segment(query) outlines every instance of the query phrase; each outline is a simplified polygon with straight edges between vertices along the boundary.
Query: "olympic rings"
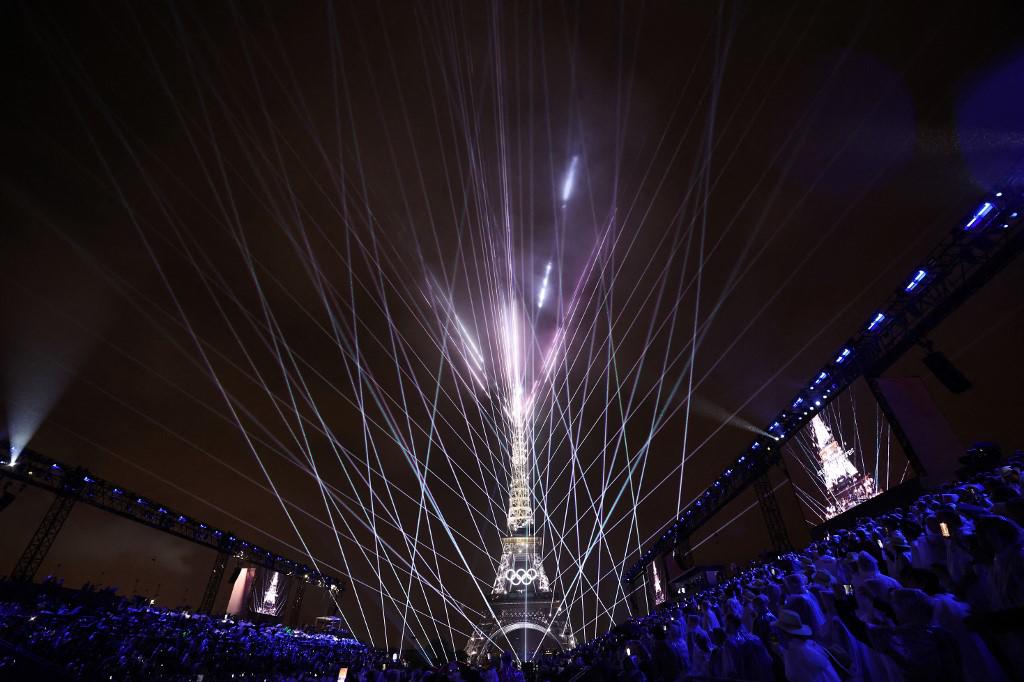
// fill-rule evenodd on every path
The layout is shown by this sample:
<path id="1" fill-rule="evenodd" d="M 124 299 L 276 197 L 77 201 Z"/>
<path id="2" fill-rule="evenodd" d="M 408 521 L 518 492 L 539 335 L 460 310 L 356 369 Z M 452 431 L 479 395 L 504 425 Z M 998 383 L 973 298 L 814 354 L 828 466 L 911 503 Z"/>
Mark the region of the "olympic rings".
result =
<path id="1" fill-rule="evenodd" d="M 525 585 L 530 585 L 537 577 L 537 572 L 534 568 L 526 569 L 521 568 L 517 569 L 507 569 L 505 577 L 512 586 Z"/>

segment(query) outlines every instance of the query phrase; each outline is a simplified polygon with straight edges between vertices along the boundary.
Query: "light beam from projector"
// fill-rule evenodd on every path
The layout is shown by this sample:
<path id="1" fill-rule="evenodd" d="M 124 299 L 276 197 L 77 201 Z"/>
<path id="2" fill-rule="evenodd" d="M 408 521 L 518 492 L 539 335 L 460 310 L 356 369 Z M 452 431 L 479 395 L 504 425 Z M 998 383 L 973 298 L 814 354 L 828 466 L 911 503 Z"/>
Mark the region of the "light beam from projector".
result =
<path id="1" fill-rule="evenodd" d="M 692 405 L 691 409 L 694 413 L 711 418 L 719 420 L 722 424 L 726 424 L 740 428 L 767 437 L 774 437 L 774 436 L 734 413 L 704 398 L 695 395 L 691 397 Z"/>
<path id="2" fill-rule="evenodd" d="M 31 357 L 21 353 L 11 353 L 8 358 L 5 380 L 10 465 L 14 465 L 62 394 L 74 372 L 62 366 L 63 363 L 49 362 L 37 356 Z"/>

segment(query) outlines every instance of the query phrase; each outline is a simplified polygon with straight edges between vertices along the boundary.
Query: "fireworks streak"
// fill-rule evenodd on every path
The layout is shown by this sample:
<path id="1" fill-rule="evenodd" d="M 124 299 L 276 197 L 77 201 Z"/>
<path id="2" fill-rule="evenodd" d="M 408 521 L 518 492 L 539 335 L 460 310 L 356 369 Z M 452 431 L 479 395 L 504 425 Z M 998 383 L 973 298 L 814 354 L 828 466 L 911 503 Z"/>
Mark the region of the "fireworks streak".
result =
<path id="1" fill-rule="evenodd" d="M 542 309 L 548 294 L 549 280 L 552 267 L 552 262 L 549 261 L 546 266 L 540 289 L 537 298 L 537 308 Z"/>
<path id="2" fill-rule="evenodd" d="M 568 170 L 565 175 L 562 186 L 561 195 L 562 206 L 565 207 L 571 198 L 575 185 L 579 156 L 577 155 L 572 157 Z"/>

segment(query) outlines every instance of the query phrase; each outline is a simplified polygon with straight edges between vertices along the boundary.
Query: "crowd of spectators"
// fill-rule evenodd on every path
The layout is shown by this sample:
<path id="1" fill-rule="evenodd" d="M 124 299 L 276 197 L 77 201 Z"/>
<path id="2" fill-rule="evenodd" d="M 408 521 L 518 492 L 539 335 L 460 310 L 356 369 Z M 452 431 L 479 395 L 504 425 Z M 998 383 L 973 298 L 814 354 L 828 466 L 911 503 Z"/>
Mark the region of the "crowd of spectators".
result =
<path id="1" fill-rule="evenodd" d="M 276 624 L 261 624 L 156 607 L 141 599 L 129 600 L 116 597 L 111 589 L 66 590 L 52 580 L 39 586 L 8 582 L 0 586 L 0 679 L 55 677 L 92 680 L 198 680 L 244 679 L 291 680 L 337 679 L 339 667 L 357 662 L 366 665 L 375 663 L 379 654 L 356 640 L 329 634 L 307 633 Z"/>
<path id="2" fill-rule="evenodd" d="M 902 681 L 963 680 L 974 682 L 1024 679 L 1024 539 L 1023 454 L 1017 453 L 1008 463 L 917 499 L 913 504 L 876 517 L 858 519 L 854 528 L 838 531 L 798 552 L 786 553 L 678 602 L 669 603 L 571 651 L 540 662 L 541 679 L 602 678 L 641 681 L 717 678 L 765 681 Z"/>
<path id="3" fill-rule="evenodd" d="M 682 600 L 668 603 L 572 650 L 520 667 L 509 653 L 484 668 L 453 662 L 436 667 L 408 666 L 353 639 L 161 609 L 100 593 L 34 588 L 30 598 L 11 598 L 0 588 L 0 637 L 7 653 L 0 655 L 0 678 L 25 656 L 81 679 L 338 679 L 339 668 L 348 667 L 348 680 L 375 682 L 446 680 L 453 682 L 523 682 L 530 680 L 625 680 L 631 682 L 697 679 L 815 682 L 956 680 L 996 682 L 1024 678 L 1024 504 L 1022 489 L 1024 457 L 1019 453 L 1003 465 L 921 497 L 912 504 L 877 517 L 858 519 L 854 527 L 831 534 L 800 551 L 782 554 Z"/>

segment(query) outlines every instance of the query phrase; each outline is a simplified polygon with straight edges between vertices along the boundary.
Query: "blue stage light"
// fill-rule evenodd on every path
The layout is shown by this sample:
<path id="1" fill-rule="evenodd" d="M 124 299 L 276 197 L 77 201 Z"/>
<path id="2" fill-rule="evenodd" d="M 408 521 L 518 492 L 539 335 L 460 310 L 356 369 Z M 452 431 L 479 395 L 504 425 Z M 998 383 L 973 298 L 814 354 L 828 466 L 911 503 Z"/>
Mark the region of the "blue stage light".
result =
<path id="1" fill-rule="evenodd" d="M 877 313 L 873 320 L 869 324 L 867 328 L 868 331 L 873 331 L 879 327 L 885 319 L 885 315 L 882 313 Z"/>
<path id="2" fill-rule="evenodd" d="M 989 202 L 984 202 L 973 215 L 972 217 L 964 227 L 964 231 L 970 231 L 981 225 L 985 217 L 989 215 L 994 208 L 993 204 Z"/>
<path id="3" fill-rule="evenodd" d="M 799 397 L 792 403 L 791 408 L 796 409 L 804 402 L 804 398 L 803 397 Z"/>
<path id="4" fill-rule="evenodd" d="M 828 378 L 828 372 L 822 371 L 816 378 L 813 383 L 813 386 L 817 386 L 826 379 Z"/>
<path id="5" fill-rule="evenodd" d="M 840 353 L 835 360 L 835 364 L 841 364 L 850 356 L 852 351 L 848 348 L 844 348 Z"/>
<path id="6" fill-rule="evenodd" d="M 905 287 L 905 292 L 910 292 L 917 288 L 918 286 L 923 280 L 927 275 L 926 271 L 922 270 L 918 270 L 912 279 Z"/>

